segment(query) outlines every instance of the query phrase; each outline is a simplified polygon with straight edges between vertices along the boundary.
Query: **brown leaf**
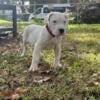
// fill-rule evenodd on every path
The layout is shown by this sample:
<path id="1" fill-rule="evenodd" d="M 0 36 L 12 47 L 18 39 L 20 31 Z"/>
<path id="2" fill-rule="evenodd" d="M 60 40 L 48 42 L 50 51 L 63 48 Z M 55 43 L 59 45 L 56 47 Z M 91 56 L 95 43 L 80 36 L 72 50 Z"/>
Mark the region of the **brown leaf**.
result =
<path id="1" fill-rule="evenodd" d="M 10 97 L 11 95 L 15 93 L 16 92 L 9 90 L 4 91 L 0 92 L 0 96 L 6 97 Z"/>
<path id="2" fill-rule="evenodd" d="M 27 92 L 28 90 L 29 89 L 19 88 L 21 87 L 18 88 L 14 91 L 18 94 L 22 94 Z"/>
<path id="3" fill-rule="evenodd" d="M 15 100 L 19 98 L 19 94 L 16 93 L 11 96 L 11 100 Z"/>

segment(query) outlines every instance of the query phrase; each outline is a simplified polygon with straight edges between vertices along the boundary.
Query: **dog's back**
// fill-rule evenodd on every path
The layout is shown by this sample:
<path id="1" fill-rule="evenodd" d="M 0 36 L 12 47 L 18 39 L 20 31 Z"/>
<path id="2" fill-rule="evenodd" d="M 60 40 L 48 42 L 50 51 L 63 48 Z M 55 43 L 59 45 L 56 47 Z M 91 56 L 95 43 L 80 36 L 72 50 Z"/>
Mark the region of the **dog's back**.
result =
<path id="1" fill-rule="evenodd" d="M 38 40 L 39 36 L 40 35 L 43 28 L 43 26 L 37 25 L 28 25 L 30 26 L 26 27 L 22 36 L 22 46 L 23 50 L 21 56 L 24 56 L 26 49 L 26 44 L 28 43 L 33 47 L 37 40 Z"/>
<path id="2" fill-rule="evenodd" d="M 31 44 L 34 44 L 37 40 L 39 36 L 41 31 L 42 31 L 43 27 L 44 26 L 36 25 L 29 25 L 29 26 L 25 28 L 23 35 L 23 42 L 27 42 Z"/>

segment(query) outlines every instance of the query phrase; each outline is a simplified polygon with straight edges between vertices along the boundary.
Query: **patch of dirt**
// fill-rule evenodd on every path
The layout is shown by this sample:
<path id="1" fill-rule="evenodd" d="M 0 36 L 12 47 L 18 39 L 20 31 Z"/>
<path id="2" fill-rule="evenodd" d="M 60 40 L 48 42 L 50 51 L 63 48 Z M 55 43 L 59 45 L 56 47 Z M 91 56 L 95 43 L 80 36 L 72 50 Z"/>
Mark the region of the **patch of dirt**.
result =
<path id="1" fill-rule="evenodd" d="M 12 38 L 0 38 L 0 53 L 4 53 L 5 51 L 8 52 L 6 51 L 10 52 L 14 52 L 12 51 L 17 52 L 15 51 L 19 52 L 20 50 L 20 39 L 19 38 L 15 38 L 11 37 Z"/>

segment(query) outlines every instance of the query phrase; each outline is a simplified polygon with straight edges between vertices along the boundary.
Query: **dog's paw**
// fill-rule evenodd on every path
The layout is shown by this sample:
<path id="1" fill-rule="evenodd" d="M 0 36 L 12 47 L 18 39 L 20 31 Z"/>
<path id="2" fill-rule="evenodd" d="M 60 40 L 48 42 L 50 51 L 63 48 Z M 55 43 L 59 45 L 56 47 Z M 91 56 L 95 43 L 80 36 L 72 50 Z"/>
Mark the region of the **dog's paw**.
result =
<path id="1" fill-rule="evenodd" d="M 37 65 L 31 65 L 29 69 L 29 72 L 32 72 L 30 71 L 34 72 L 39 70 Z"/>
<path id="2" fill-rule="evenodd" d="M 23 52 L 20 56 L 21 57 L 25 56 L 24 55 Z"/>
<path id="3" fill-rule="evenodd" d="M 62 67 L 62 64 L 60 63 L 56 66 L 61 67 Z"/>
<path id="4" fill-rule="evenodd" d="M 23 51 L 20 56 L 23 57 L 25 54 L 25 52 Z"/>

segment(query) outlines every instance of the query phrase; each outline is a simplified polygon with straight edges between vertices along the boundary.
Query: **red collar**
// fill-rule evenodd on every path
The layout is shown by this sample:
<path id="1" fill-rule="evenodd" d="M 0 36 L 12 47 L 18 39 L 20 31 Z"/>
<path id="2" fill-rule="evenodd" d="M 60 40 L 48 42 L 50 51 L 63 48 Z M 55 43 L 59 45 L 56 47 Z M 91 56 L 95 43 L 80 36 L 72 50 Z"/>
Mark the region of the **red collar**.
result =
<path id="1" fill-rule="evenodd" d="M 55 36 L 50 29 L 48 25 L 46 25 L 46 28 L 48 32 L 49 32 L 52 37 L 56 37 Z"/>

